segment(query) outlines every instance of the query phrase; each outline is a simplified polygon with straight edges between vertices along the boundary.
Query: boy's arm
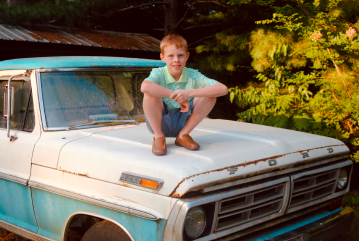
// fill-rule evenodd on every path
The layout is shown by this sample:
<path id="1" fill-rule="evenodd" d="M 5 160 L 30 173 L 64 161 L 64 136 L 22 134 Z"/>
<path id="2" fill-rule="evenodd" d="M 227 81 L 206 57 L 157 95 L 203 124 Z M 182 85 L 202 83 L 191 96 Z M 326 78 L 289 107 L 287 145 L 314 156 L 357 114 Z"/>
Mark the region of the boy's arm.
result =
<path id="1" fill-rule="evenodd" d="M 224 84 L 218 82 L 218 83 L 214 84 L 214 85 L 196 89 L 184 90 L 177 90 L 172 93 L 169 97 L 171 100 L 173 97 L 173 100 L 179 103 L 181 103 L 184 101 L 188 100 L 189 98 L 200 97 L 217 97 L 225 95 L 228 93 L 228 88 Z"/>
<path id="2" fill-rule="evenodd" d="M 174 93 L 173 91 L 162 86 L 154 83 L 149 80 L 144 80 L 142 84 L 141 85 L 141 92 L 145 93 L 152 96 L 159 97 L 169 97 Z"/>
<path id="3" fill-rule="evenodd" d="M 144 80 L 141 86 L 141 91 L 144 93 L 157 97 L 170 97 L 171 94 L 175 92 L 152 82 L 148 80 Z M 189 112 L 190 102 L 187 100 L 180 103 L 181 110 L 180 112 Z"/>

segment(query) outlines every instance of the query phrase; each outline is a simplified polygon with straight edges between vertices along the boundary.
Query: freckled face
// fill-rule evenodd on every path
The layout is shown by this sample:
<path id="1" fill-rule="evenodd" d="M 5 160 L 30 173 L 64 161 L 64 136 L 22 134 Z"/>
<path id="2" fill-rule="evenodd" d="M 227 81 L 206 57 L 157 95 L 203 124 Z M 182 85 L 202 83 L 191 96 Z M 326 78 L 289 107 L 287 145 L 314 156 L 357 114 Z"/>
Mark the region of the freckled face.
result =
<path id="1" fill-rule="evenodd" d="M 183 69 L 184 68 L 189 57 L 189 52 L 186 53 L 184 47 L 180 48 L 176 48 L 176 46 L 175 45 L 172 45 L 164 47 L 164 54 L 160 53 L 161 60 L 165 63 L 166 63 L 168 70 L 175 80 L 179 80 L 180 77 Z"/>

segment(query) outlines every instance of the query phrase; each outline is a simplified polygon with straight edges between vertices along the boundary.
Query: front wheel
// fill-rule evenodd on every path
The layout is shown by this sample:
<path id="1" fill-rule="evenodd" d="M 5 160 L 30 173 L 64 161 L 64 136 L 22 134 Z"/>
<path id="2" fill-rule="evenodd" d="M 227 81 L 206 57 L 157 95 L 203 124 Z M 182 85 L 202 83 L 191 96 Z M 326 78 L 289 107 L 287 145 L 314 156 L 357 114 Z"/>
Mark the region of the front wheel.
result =
<path id="1" fill-rule="evenodd" d="M 131 241 L 131 239 L 128 235 L 122 228 L 111 222 L 106 220 L 104 220 L 94 225 L 88 230 L 86 232 L 82 238 L 81 241 Z"/>

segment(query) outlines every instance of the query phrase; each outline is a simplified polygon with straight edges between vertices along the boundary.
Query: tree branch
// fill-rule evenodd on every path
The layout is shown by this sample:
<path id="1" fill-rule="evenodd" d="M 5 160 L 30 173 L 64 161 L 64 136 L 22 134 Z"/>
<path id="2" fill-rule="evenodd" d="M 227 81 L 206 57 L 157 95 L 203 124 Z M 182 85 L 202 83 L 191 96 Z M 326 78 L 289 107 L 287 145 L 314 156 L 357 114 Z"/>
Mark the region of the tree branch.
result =
<path id="1" fill-rule="evenodd" d="M 228 6 L 219 2 L 215 1 L 207 0 L 204 0 L 200 1 L 195 1 L 198 3 L 204 3 L 209 2 L 207 3 L 212 3 L 222 6 L 226 8 L 228 8 Z"/>
<path id="2" fill-rule="evenodd" d="M 151 5 L 158 4 L 168 5 L 168 3 L 161 1 L 157 1 L 159 2 L 154 2 L 142 4 L 141 5 L 128 7 L 118 10 L 117 12 L 120 12 L 129 10 L 144 7 L 142 6 L 147 6 Z M 94 14 L 90 16 L 86 16 L 85 18 L 102 17 L 108 15 L 108 13 L 103 13 L 105 14 Z"/>
<path id="3" fill-rule="evenodd" d="M 183 16 L 178 22 L 176 25 L 176 29 L 182 21 L 185 21 L 183 20 L 187 17 L 186 16 L 191 8 L 193 8 L 191 7 L 197 3 L 198 2 L 195 2 L 191 4 L 187 9 Z"/>
<path id="4" fill-rule="evenodd" d="M 158 17 L 151 16 L 147 14 L 145 14 L 145 16 L 153 18 L 159 23 L 163 26 L 164 26 L 164 23 L 157 18 Z"/>
<path id="5" fill-rule="evenodd" d="M 213 24 L 209 24 L 195 25 L 190 27 L 184 28 L 181 29 L 183 30 L 187 30 L 195 28 L 203 27 L 216 26 L 223 25 L 220 23 L 211 23 Z"/>
<path id="6" fill-rule="evenodd" d="M 303 10 L 303 12 L 309 17 L 310 16 L 307 9 L 306 9 L 302 6 L 299 7 Z"/>
<path id="7" fill-rule="evenodd" d="M 133 6 L 125 8 L 118 10 L 118 12 L 126 11 L 129 10 L 139 8 L 146 6 L 157 4 L 161 4 L 166 5 L 169 3 L 162 1 L 160 2 L 155 2 L 147 3 L 135 6 Z"/>
<path id="8" fill-rule="evenodd" d="M 333 84 L 333 79 L 331 77 L 331 73 L 329 72 L 329 78 L 331 79 L 332 87 L 332 94 L 334 98 L 338 104 L 340 109 L 342 110 L 342 106 L 339 101 L 339 100 L 335 94 Z M 345 121 L 342 121 L 347 124 L 350 130 L 350 134 L 353 134 L 354 133 L 352 127 L 352 125 L 350 123 L 349 119 Z M 329 48 L 327 48 L 327 49 L 330 54 Z M 327 66 L 328 72 L 329 70 L 329 69 Z M 339 74 L 340 76 L 340 71 Z M 334 60 L 333 61 L 334 63 Z"/>
<path id="9" fill-rule="evenodd" d="M 188 47 L 192 45 L 202 41 L 203 40 L 214 37 L 215 36 L 217 35 L 215 33 L 214 35 L 208 36 L 201 39 L 190 44 L 188 44 Z"/>
<path id="10" fill-rule="evenodd" d="M 334 98 L 338 104 L 341 110 L 342 108 L 342 107 L 336 95 L 335 94 L 333 85 L 331 86 L 332 88 L 332 94 Z M 331 76 L 331 73 L 329 72 L 329 77 L 331 81 L 332 85 L 333 84 L 333 80 Z M 328 70 L 329 71 L 329 69 L 327 66 Z"/>
<path id="11" fill-rule="evenodd" d="M 351 95 L 349 91 L 345 81 L 341 74 L 340 70 L 336 63 L 335 62 L 333 58 L 332 61 L 338 73 L 338 74 L 342 81 L 348 95 L 349 99 L 351 99 Z M 330 50 L 329 49 L 328 47 L 327 49 L 328 53 L 331 54 Z"/>
<path id="12" fill-rule="evenodd" d="M 187 15 L 190 9 L 197 3 L 205 3 L 210 2 L 208 3 L 213 3 L 217 4 L 226 8 L 227 8 L 229 7 L 219 2 L 207 0 L 203 1 L 196 1 L 191 4 L 187 9 L 183 16 L 176 25 L 176 29 L 179 25 L 179 24 L 183 22 Z"/>

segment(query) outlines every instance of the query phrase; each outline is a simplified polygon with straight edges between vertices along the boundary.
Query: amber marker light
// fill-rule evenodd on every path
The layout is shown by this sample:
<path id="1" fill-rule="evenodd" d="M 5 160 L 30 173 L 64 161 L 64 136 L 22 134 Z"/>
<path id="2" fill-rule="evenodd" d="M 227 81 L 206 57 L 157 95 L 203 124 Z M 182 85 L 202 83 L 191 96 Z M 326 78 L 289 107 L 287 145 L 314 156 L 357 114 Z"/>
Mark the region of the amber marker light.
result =
<path id="1" fill-rule="evenodd" d="M 120 180 L 122 182 L 123 182 L 136 185 L 139 186 L 156 190 L 160 190 L 164 183 L 163 181 L 159 179 L 146 176 L 132 173 L 123 172 L 121 175 Z"/>
<path id="2" fill-rule="evenodd" d="M 140 185 L 153 188 L 156 189 L 157 189 L 158 185 L 158 183 L 150 180 L 142 179 Z"/>

